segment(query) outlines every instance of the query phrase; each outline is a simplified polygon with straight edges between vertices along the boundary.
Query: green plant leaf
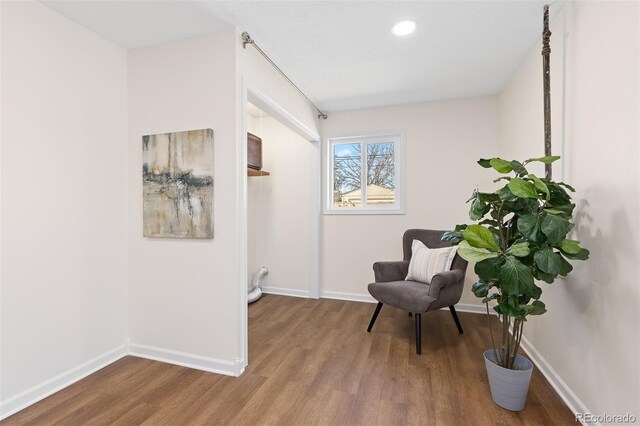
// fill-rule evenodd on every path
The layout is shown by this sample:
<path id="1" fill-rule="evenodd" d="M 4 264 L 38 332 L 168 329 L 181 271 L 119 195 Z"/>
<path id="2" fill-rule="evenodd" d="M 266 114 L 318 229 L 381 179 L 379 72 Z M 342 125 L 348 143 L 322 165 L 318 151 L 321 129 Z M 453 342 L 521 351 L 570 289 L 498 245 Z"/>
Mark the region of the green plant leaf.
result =
<path id="1" fill-rule="evenodd" d="M 542 271 L 538 270 L 538 277 L 539 279 L 544 281 L 547 283 L 551 284 L 555 281 L 556 275 L 552 274 L 549 274 Z"/>
<path id="2" fill-rule="evenodd" d="M 536 285 L 535 286 L 535 282 L 532 289 L 530 292 L 530 294 L 531 298 L 535 299 L 539 299 L 540 298 L 542 293 L 542 289 Z"/>
<path id="3" fill-rule="evenodd" d="M 546 179 L 542 181 L 544 181 L 548 188 L 550 193 L 550 196 L 548 201 L 551 206 L 556 209 L 562 210 L 559 206 L 571 205 L 571 198 L 564 188 L 555 182 Z"/>
<path id="4" fill-rule="evenodd" d="M 473 200 L 470 207 L 469 214 L 470 219 L 475 221 L 480 219 L 489 211 L 490 207 L 485 203 L 481 201 L 479 197 L 476 196 Z"/>
<path id="5" fill-rule="evenodd" d="M 477 224 L 482 225 L 489 225 L 495 227 L 496 227 L 500 224 L 495 220 L 491 219 L 484 219 Z"/>
<path id="6" fill-rule="evenodd" d="M 477 262 L 498 256 L 498 254 L 490 251 L 485 248 L 479 248 L 471 246 L 467 241 L 463 241 L 459 244 L 457 253 L 464 259 L 468 261 Z"/>
<path id="7" fill-rule="evenodd" d="M 542 237 L 540 226 L 540 217 L 536 214 L 525 214 L 527 215 L 520 216 L 517 221 L 517 227 L 521 234 L 526 238 L 532 241 L 537 242 L 541 241 Z"/>
<path id="8" fill-rule="evenodd" d="M 504 293 L 508 295 L 513 295 L 526 294 L 531 290 L 534 285 L 534 279 L 530 268 L 522 263 L 516 258 L 512 256 L 507 256 L 500 272 L 500 286 Z"/>
<path id="9" fill-rule="evenodd" d="M 479 298 L 483 298 L 487 296 L 488 292 L 491 287 L 491 285 L 482 281 L 481 279 L 473 284 L 471 289 L 475 296 Z"/>
<path id="10" fill-rule="evenodd" d="M 560 257 L 561 261 L 560 274 L 562 276 L 566 276 L 573 270 L 573 266 L 566 260 L 561 256 Z"/>
<path id="11" fill-rule="evenodd" d="M 454 245 L 460 242 L 462 239 L 461 233 L 453 231 L 447 231 L 445 232 L 444 232 L 441 238 L 442 241 L 447 241 L 453 243 Z"/>
<path id="12" fill-rule="evenodd" d="M 518 296 L 513 295 L 509 295 L 507 299 L 507 303 L 510 304 L 508 305 L 515 309 L 519 309 L 520 303 L 518 302 L 519 298 Z"/>
<path id="13" fill-rule="evenodd" d="M 546 235 L 548 242 L 552 245 L 557 245 L 564 239 L 573 226 L 568 220 L 556 215 L 546 214 L 542 220 L 540 226 L 541 231 Z"/>
<path id="14" fill-rule="evenodd" d="M 504 177 L 500 177 L 493 180 L 494 183 L 496 183 L 502 180 L 506 180 L 509 181 L 513 178 L 508 176 L 502 176 Z"/>
<path id="15" fill-rule="evenodd" d="M 546 197 L 548 201 L 550 197 L 550 192 L 546 184 L 536 176 L 532 174 L 527 175 L 527 177 L 531 179 L 536 189 L 544 193 Z"/>
<path id="16" fill-rule="evenodd" d="M 566 219 L 571 219 L 573 211 L 576 204 L 570 203 L 563 205 L 553 206 L 543 209 L 547 212 L 551 214 L 559 215 Z"/>
<path id="17" fill-rule="evenodd" d="M 474 268 L 474 271 L 479 278 L 483 281 L 487 283 L 495 281 L 499 279 L 500 273 L 501 268 L 505 261 L 504 256 L 499 256 L 497 257 L 491 258 L 483 260 L 477 263 Z"/>
<path id="18" fill-rule="evenodd" d="M 563 186 L 572 192 L 575 192 L 575 189 L 570 185 L 563 182 L 557 182 L 557 184 Z"/>
<path id="19" fill-rule="evenodd" d="M 513 244 L 507 249 L 507 253 L 517 257 L 525 257 L 529 255 L 530 251 L 529 247 L 528 242 L 517 242 Z"/>
<path id="20" fill-rule="evenodd" d="M 498 191 L 498 195 L 501 201 L 507 202 L 508 201 L 514 201 L 518 200 L 518 197 L 513 194 L 509 188 L 508 185 L 506 185 Z"/>
<path id="21" fill-rule="evenodd" d="M 513 169 L 509 161 L 504 160 L 499 158 L 492 158 L 490 161 L 490 165 L 497 171 L 501 173 L 508 173 L 512 171 Z"/>
<path id="22" fill-rule="evenodd" d="M 565 253 L 572 254 L 577 254 L 580 252 L 581 248 L 579 244 L 579 241 L 575 240 L 569 240 L 565 239 L 560 242 L 559 248 Z"/>
<path id="23" fill-rule="evenodd" d="M 546 248 L 537 251 L 534 255 L 534 259 L 536 264 L 539 269 L 545 273 L 553 275 L 559 275 L 563 267 L 562 262 L 562 257 L 558 254 L 554 252 L 550 247 L 544 247 Z"/>
<path id="24" fill-rule="evenodd" d="M 490 210 L 490 206 L 488 205 L 486 201 L 491 194 L 481 193 L 475 189 L 471 197 L 467 202 L 472 201 L 469 212 L 469 216 L 471 220 L 478 220 L 484 216 Z M 494 196 L 497 197 L 497 195 Z"/>
<path id="25" fill-rule="evenodd" d="M 505 315 L 518 318 L 524 317 L 526 313 L 518 308 L 514 308 L 509 303 L 503 302 L 497 305 L 493 308 L 498 314 Z"/>
<path id="26" fill-rule="evenodd" d="M 574 260 L 581 260 L 583 261 L 588 259 L 590 254 L 589 250 L 585 249 L 586 248 L 581 248 L 580 252 L 576 254 L 562 253 L 568 258 Z"/>
<path id="27" fill-rule="evenodd" d="M 499 247 L 495 241 L 492 234 L 490 230 L 483 226 L 479 225 L 470 225 L 464 230 L 462 235 L 467 242 L 472 246 L 478 248 L 485 248 L 496 252 L 500 250 Z"/>
<path id="28" fill-rule="evenodd" d="M 525 198 L 540 198 L 536 190 L 536 187 L 530 182 L 524 180 L 520 178 L 514 178 L 509 181 L 507 186 L 512 193 L 518 197 Z"/>
<path id="29" fill-rule="evenodd" d="M 518 161 L 514 160 L 509 163 L 512 168 L 518 175 L 523 176 L 528 174 L 528 172 L 524 165 Z"/>
<path id="30" fill-rule="evenodd" d="M 561 158 L 559 157 L 561 156 L 544 156 L 546 157 L 532 158 L 531 158 L 525 161 L 524 162 L 525 165 L 531 162 L 541 162 L 547 164 L 553 163 L 555 161 Z"/>
<path id="31" fill-rule="evenodd" d="M 511 212 L 520 216 L 528 214 L 536 213 L 537 215 L 540 205 L 539 200 L 531 198 L 517 198 L 517 200 L 513 202 L 507 201 L 503 202 L 503 212 Z"/>
<path id="32" fill-rule="evenodd" d="M 451 242 L 454 244 L 458 244 L 459 242 L 463 240 L 462 234 L 462 230 L 466 229 L 467 225 L 465 224 L 457 225 L 453 231 L 448 231 L 444 232 L 441 238 L 442 241 L 446 241 Z"/>
<path id="33" fill-rule="evenodd" d="M 489 193 L 477 192 L 478 196 L 481 201 L 487 203 L 492 203 L 500 201 L 500 199 L 499 194 L 495 193 Z"/>
<path id="34" fill-rule="evenodd" d="M 485 168 L 491 168 L 490 159 L 481 159 L 476 162 L 481 166 Z"/>
<path id="35" fill-rule="evenodd" d="M 547 312 L 546 307 L 544 303 L 538 300 L 534 300 L 531 304 L 525 305 L 520 305 L 519 308 L 524 311 L 528 315 L 541 315 Z"/>

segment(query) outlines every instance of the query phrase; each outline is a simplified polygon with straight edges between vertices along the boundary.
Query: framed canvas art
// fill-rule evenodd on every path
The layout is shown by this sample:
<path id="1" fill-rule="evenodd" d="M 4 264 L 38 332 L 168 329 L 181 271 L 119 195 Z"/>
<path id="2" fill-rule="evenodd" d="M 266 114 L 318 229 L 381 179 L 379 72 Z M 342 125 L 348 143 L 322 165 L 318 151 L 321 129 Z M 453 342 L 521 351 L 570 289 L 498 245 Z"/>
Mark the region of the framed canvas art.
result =
<path id="1" fill-rule="evenodd" d="M 213 198 L 214 194 L 213 168 L 214 164 L 213 149 L 213 129 L 203 129 L 142 136 L 143 160 L 143 236 L 151 237 L 209 239 L 213 238 Z"/>

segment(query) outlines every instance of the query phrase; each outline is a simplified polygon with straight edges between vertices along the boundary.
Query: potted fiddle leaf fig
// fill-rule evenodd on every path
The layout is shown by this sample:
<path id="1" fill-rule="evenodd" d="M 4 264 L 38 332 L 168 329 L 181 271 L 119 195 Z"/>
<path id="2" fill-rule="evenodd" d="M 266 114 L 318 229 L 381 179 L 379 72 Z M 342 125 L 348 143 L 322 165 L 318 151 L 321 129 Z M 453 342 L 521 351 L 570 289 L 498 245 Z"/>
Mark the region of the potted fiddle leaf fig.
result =
<path id="1" fill-rule="evenodd" d="M 551 163 L 557 160 L 557 155 L 523 161 L 509 161 L 497 158 L 479 160 L 478 164 L 485 168 L 491 168 L 501 174 L 494 182 L 506 183 L 494 192 L 473 191 L 469 215 L 476 224 L 457 225 L 453 231 L 445 233 L 443 238 L 459 246 L 458 254 L 468 261 L 475 262 L 475 272 L 480 279 L 472 285 L 472 292 L 485 303 L 488 316 L 490 303 L 502 323 L 492 330 L 490 315 L 489 324 L 493 347 L 485 352 L 484 356 L 493 400 L 504 408 L 516 411 L 524 409 L 533 363 L 518 353 L 523 333 L 523 326 L 529 317 L 546 313 L 545 304 L 540 300 L 543 292 L 540 281 L 552 284 L 557 277 L 569 274 L 573 268 L 569 260 L 587 260 L 589 251 L 567 236 L 573 227 L 572 216 L 575 206 L 569 193 L 575 191 L 569 184 L 535 176 L 527 171 L 527 164 L 534 162 Z"/>

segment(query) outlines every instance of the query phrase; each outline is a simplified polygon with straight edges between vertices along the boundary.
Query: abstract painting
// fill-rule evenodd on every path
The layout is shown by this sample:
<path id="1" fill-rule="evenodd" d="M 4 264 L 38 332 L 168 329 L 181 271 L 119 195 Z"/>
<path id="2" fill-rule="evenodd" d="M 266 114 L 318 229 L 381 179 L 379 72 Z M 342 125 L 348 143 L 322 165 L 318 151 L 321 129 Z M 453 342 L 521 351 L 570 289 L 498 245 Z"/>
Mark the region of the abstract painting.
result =
<path id="1" fill-rule="evenodd" d="M 206 239 L 213 239 L 213 129 L 208 129 L 187 131 L 143 136 L 143 236 L 148 237 L 160 237 Z"/>

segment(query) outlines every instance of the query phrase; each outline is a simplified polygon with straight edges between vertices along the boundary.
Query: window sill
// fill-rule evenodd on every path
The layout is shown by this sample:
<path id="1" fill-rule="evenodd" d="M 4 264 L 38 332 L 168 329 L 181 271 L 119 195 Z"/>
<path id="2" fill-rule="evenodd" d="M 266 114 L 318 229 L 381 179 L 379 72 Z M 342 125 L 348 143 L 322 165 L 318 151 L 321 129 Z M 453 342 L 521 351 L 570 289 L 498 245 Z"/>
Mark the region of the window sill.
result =
<path id="1" fill-rule="evenodd" d="M 402 215 L 406 214 L 404 209 L 397 209 L 379 210 L 375 209 L 367 210 L 357 210 L 324 210 L 322 215 Z"/>

